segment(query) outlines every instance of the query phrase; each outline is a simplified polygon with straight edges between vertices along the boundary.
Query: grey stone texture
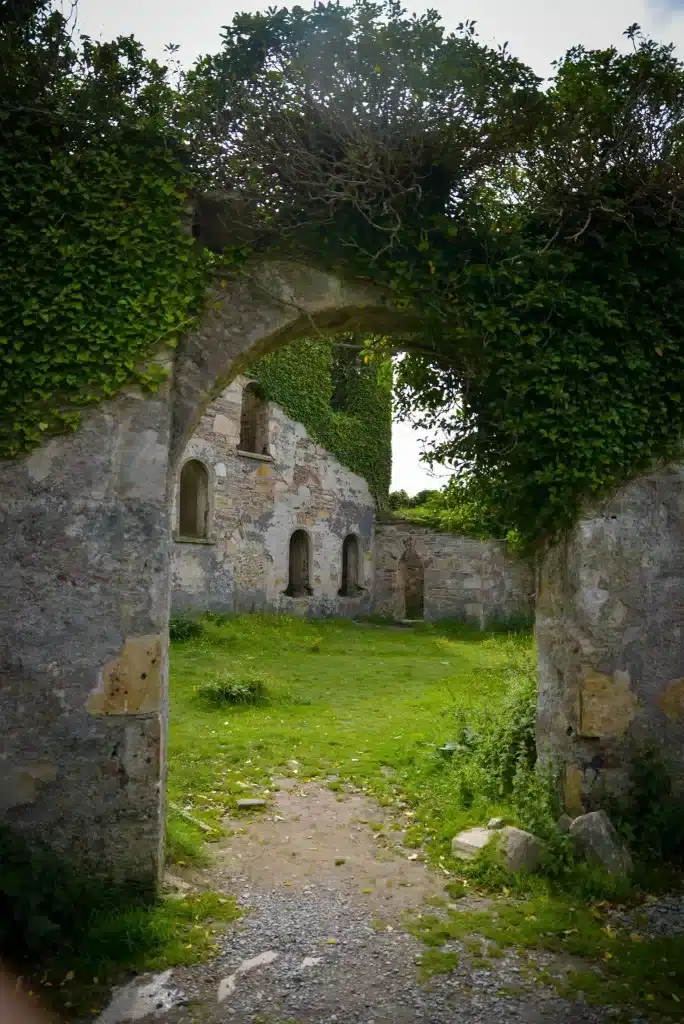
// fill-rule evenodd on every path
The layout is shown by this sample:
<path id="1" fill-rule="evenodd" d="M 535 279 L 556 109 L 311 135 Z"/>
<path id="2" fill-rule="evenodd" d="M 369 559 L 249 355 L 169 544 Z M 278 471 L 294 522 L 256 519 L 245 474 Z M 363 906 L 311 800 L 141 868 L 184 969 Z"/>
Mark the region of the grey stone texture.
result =
<path id="1" fill-rule="evenodd" d="M 376 613 L 404 618 L 406 613 L 407 588 L 411 598 L 412 582 L 409 574 L 417 560 L 422 565 L 424 618 L 430 622 L 451 617 L 469 621 L 484 629 L 492 623 L 532 616 L 534 605 L 534 573 L 528 562 L 508 555 L 502 542 L 484 541 L 436 531 L 406 522 L 378 522 L 376 526 L 376 564 L 374 609 Z"/>
<path id="2" fill-rule="evenodd" d="M 655 470 L 625 485 L 602 507 L 589 511 L 564 540 L 546 553 L 540 564 L 536 610 L 536 631 L 540 685 L 537 728 L 538 746 L 542 760 L 563 766 L 566 810 L 574 817 L 599 806 L 605 793 L 621 794 L 627 790 L 629 767 L 635 752 L 646 743 L 659 746 L 677 784 L 682 785 L 684 758 L 684 466 L 672 465 Z"/>
<path id="3" fill-rule="evenodd" d="M 488 827 L 475 827 L 463 831 L 453 838 L 451 848 L 454 855 L 463 859 L 472 859 L 483 849 L 487 846 L 494 834 Z"/>
<path id="4" fill-rule="evenodd" d="M 514 873 L 534 873 L 541 865 L 544 853 L 544 843 L 538 837 L 531 833 L 513 826 L 506 826 L 498 834 L 499 851 L 508 870 Z"/>
<path id="5" fill-rule="evenodd" d="M 85 861 L 89 870 L 148 887 L 156 881 L 163 831 L 162 786 L 167 649 L 169 521 L 167 483 L 170 418 L 169 388 L 150 397 L 131 392 L 88 413 L 79 432 L 52 440 L 25 459 L 0 464 L 0 780 L 0 819 L 30 840 L 44 840 L 71 863 Z"/>
<path id="6" fill-rule="evenodd" d="M 617 833 L 605 811 L 597 810 L 575 818 L 569 828 L 569 835 L 578 854 L 593 863 L 602 865 L 609 873 L 616 875 L 628 875 L 633 867 L 630 854 L 626 846 Z"/>
<path id="7" fill-rule="evenodd" d="M 275 611 L 289 614 L 319 616 L 333 615 L 350 616 L 370 611 L 374 576 L 373 562 L 375 501 L 365 481 L 340 464 L 338 460 L 310 438 L 304 426 L 290 419 L 277 404 L 267 404 L 267 456 L 239 452 L 241 399 L 247 380 L 241 375 L 208 407 L 184 452 L 183 459 L 198 459 L 207 467 L 210 483 L 209 543 L 174 541 L 172 571 L 172 610 L 211 610 L 227 612 Z M 286 596 L 290 537 L 297 528 L 307 532 L 311 548 L 310 572 L 312 595 L 303 597 Z M 342 548 L 346 535 L 356 536 L 360 551 L 358 582 L 361 589 L 353 596 L 341 596 Z M 175 539 L 178 535 L 178 471 L 175 479 L 173 517 Z"/>

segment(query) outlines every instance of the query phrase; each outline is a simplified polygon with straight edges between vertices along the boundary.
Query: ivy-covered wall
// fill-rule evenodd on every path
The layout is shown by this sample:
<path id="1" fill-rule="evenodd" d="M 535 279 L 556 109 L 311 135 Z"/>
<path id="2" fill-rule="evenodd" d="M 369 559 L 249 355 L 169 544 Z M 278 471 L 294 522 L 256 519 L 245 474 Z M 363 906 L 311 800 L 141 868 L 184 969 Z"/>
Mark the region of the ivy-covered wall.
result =
<path id="1" fill-rule="evenodd" d="M 355 350 L 341 348 L 334 340 L 316 338 L 295 342 L 263 358 L 251 366 L 248 373 L 262 385 L 266 398 L 280 405 L 290 417 L 305 425 L 311 437 L 339 459 L 342 464 L 366 480 L 380 507 L 386 507 L 391 471 L 392 370 L 389 362 L 370 359 Z"/>

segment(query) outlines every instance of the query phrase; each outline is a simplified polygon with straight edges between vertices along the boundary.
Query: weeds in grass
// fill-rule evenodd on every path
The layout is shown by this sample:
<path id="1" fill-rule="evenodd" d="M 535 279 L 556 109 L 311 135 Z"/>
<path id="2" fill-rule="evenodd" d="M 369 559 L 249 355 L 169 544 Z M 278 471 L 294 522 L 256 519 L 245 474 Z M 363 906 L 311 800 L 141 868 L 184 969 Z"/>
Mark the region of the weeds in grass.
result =
<path id="1" fill-rule="evenodd" d="M 419 977 L 424 980 L 438 973 L 449 973 L 459 965 L 460 961 L 460 956 L 458 952 L 452 951 L 444 951 L 432 948 L 428 948 L 421 956 L 419 963 Z"/>
<path id="2" fill-rule="evenodd" d="M 639 858 L 648 865 L 670 864 L 679 869 L 684 865 L 684 795 L 674 791 L 672 781 L 675 773 L 665 760 L 662 750 L 654 747 L 644 746 L 632 750 L 630 761 L 631 767 L 628 794 L 628 799 L 622 802 L 616 800 L 608 801 L 607 806 L 613 821 L 626 838 Z"/>
<path id="3" fill-rule="evenodd" d="M 185 616 L 171 616 L 169 622 L 169 633 L 171 641 L 180 642 L 187 642 L 191 640 L 195 640 L 203 635 L 204 629 L 202 621 L 198 618 L 192 618 Z"/>
<path id="4" fill-rule="evenodd" d="M 229 705 L 253 705 L 264 704 L 268 701 L 269 693 L 269 680 L 262 674 L 256 671 L 247 669 L 230 672 L 223 671 L 197 687 L 196 692 L 199 698 L 209 704 L 218 707 Z"/>
<path id="5" fill-rule="evenodd" d="M 567 963 L 567 957 L 584 961 L 587 968 L 544 972 L 543 983 L 552 983 L 561 994 L 575 999 L 581 993 L 588 1002 L 617 1005 L 632 1004 L 636 1010 L 684 1019 L 684 936 L 672 938 L 644 938 L 626 928 L 618 928 L 608 916 L 608 905 L 570 903 L 541 897 L 521 904 L 498 904 L 490 911 L 457 911 L 448 916 L 424 915 L 409 923 L 409 929 L 437 954 L 445 943 L 459 942 L 467 952 L 481 956 L 483 938 L 494 944 L 485 951 L 488 957 L 505 948 L 515 948 L 519 951 L 541 949 L 565 955 L 562 963 Z M 433 971 L 450 970 L 447 961 L 434 956 L 430 961 Z"/>

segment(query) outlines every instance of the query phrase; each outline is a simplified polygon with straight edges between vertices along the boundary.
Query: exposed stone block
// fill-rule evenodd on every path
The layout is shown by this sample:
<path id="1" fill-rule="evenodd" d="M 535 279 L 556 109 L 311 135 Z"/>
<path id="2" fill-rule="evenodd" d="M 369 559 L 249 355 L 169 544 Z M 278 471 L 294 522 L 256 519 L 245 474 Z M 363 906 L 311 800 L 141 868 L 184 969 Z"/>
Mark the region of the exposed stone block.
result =
<path id="1" fill-rule="evenodd" d="M 506 826 L 496 835 L 500 837 L 497 841 L 507 869 L 514 873 L 534 873 L 541 865 L 545 849 L 545 845 L 538 837 L 527 831 L 511 826 Z"/>
<path id="2" fill-rule="evenodd" d="M 453 853 L 457 856 L 466 859 L 472 859 L 489 843 L 494 833 L 486 827 L 476 827 L 459 833 L 452 841 L 451 847 Z"/>
<path id="3" fill-rule="evenodd" d="M 590 738 L 612 737 L 623 736 L 638 712 L 638 701 L 630 686 L 629 672 L 616 670 L 612 676 L 594 671 L 589 671 L 582 680 L 580 694 L 579 735 Z"/>
<path id="4" fill-rule="evenodd" d="M 618 835 L 606 813 L 601 809 L 575 818 L 569 829 L 569 833 L 577 852 L 591 862 L 602 865 L 606 870 L 615 875 L 629 874 L 633 867 L 631 856 L 624 843 Z"/>

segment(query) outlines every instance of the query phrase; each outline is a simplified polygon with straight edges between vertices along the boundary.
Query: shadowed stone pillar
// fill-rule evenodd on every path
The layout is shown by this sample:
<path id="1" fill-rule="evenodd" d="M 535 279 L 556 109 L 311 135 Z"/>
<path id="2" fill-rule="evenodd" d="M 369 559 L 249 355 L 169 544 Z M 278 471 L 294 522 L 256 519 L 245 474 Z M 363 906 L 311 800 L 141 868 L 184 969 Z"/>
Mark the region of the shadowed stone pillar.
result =
<path id="1" fill-rule="evenodd" d="M 0 464 L 0 820 L 26 837 L 46 841 L 67 863 L 84 865 L 89 873 L 150 888 L 155 886 L 162 860 L 164 732 L 169 572 L 168 485 L 170 410 L 168 388 L 150 397 L 132 391 L 87 413 L 77 433 L 57 438 L 22 460 Z"/>
<path id="2" fill-rule="evenodd" d="M 566 804 L 572 814 L 599 804 L 604 793 L 621 793 L 626 789 L 631 752 L 646 744 L 657 744 L 680 783 L 684 767 L 684 467 L 671 465 L 630 482 L 599 510 L 588 512 L 565 540 L 546 553 L 539 571 L 536 619 L 540 687 L 537 720 L 538 746 L 541 758 L 563 766 Z"/>

